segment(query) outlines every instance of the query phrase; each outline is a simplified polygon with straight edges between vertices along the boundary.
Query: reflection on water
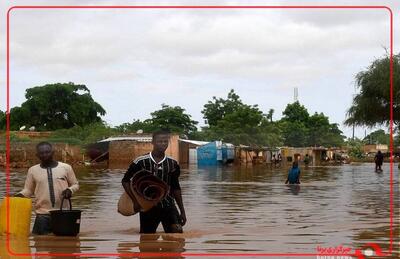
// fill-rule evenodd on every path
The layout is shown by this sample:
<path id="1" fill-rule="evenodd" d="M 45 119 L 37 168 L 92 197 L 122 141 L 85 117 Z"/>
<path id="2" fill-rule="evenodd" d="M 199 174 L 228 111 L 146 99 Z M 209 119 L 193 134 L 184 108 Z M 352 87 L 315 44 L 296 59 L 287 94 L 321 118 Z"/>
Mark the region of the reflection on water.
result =
<path id="1" fill-rule="evenodd" d="M 89 253 L 114 254 L 113 258 L 139 258 L 135 253 L 167 253 L 173 258 L 184 258 L 183 253 L 316 253 L 316 246 L 335 247 L 341 245 L 355 249 L 363 247 L 367 243 L 378 243 L 386 252 L 389 247 L 390 224 L 389 219 L 389 166 L 385 164 L 383 173 L 376 175 L 372 164 L 362 164 L 333 167 L 310 167 L 302 170 L 301 186 L 295 185 L 284 185 L 287 175 L 286 168 L 271 169 L 264 166 L 234 167 L 187 168 L 182 170 L 181 183 L 188 221 L 183 234 L 165 235 L 161 231 L 156 235 L 139 235 L 139 216 L 125 217 L 117 213 L 116 205 L 122 190 L 120 183 L 124 170 L 103 170 L 75 169 L 82 188 L 73 198 L 74 208 L 83 210 L 80 236 L 75 238 L 47 236 L 30 237 L 24 241 L 11 243 L 11 247 L 20 253 L 39 253 L 43 256 L 49 253 Z M 396 168 L 394 174 L 395 205 L 394 236 L 398 240 L 399 218 L 398 171 Z M 13 194 L 22 188 L 25 178 L 25 171 L 11 173 L 11 188 Z M 5 195 L 5 174 L 0 173 L 0 198 Z M 5 259 L 5 239 L 0 237 L 0 257 Z M 398 251 L 398 243 L 393 250 Z"/>

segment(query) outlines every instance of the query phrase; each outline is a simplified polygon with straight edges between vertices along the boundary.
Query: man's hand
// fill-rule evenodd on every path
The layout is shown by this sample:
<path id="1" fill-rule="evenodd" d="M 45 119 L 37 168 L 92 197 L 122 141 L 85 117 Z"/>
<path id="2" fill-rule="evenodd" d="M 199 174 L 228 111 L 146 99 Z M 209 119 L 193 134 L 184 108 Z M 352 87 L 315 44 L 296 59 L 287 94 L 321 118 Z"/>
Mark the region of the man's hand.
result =
<path id="1" fill-rule="evenodd" d="M 17 193 L 12 196 L 14 197 L 19 197 L 24 198 L 25 196 L 21 193 Z"/>
<path id="2" fill-rule="evenodd" d="M 72 192 L 71 190 L 67 188 L 68 189 L 66 189 L 62 192 L 62 196 L 67 199 L 70 199 L 72 196 Z"/>
<path id="3" fill-rule="evenodd" d="M 185 225 L 187 220 L 186 217 L 185 213 L 183 213 L 180 215 L 181 221 L 181 225 L 184 226 Z"/>

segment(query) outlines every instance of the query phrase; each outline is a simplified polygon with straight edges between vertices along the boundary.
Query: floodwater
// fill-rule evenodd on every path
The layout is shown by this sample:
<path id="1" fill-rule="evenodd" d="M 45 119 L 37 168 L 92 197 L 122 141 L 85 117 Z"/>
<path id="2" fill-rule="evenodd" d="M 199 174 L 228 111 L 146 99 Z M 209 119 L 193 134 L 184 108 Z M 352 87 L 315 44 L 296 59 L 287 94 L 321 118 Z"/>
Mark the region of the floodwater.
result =
<path id="1" fill-rule="evenodd" d="M 184 228 L 185 234 L 163 235 L 161 224 L 156 235 L 139 235 L 139 215 L 125 217 L 117 213 L 116 206 L 122 188 L 120 182 L 125 170 L 113 170 L 75 169 L 81 188 L 73 198 L 73 208 L 83 210 L 80 235 L 75 238 L 68 237 L 42 236 L 16 241 L 12 239 L 10 245 L 13 251 L 18 253 L 59 254 L 91 254 L 91 258 L 98 258 L 105 254 L 112 258 L 135 258 L 134 253 L 152 253 L 153 258 L 170 255 L 168 258 L 193 258 L 194 254 L 202 254 L 207 258 L 216 258 L 216 254 L 254 254 L 285 254 L 292 253 L 293 257 L 272 255 L 267 258 L 296 258 L 295 254 L 316 254 L 318 246 L 323 248 L 343 246 L 353 249 L 364 249 L 368 243 L 375 243 L 384 251 L 388 251 L 390 243 L 390 181 L 389 164 L 384 164 L 382 173 L 375 173 L 372 164 L 355 164 L 338 166 L 302 168 L 301 186 L 293 187 L 283 185 L 287 175 L 287 169 L 283 168 L 271 169 L 263 165 L 251 166 L 234 166 L 201 168 L 193 167 L 181 169 L 181 184 L 188 222 Z M 393 170 L 394 210 L 393 241 L 394 258 L 399 258 L 399 175 L 396 163 Z M 11 176 L 11 194 L 19 191 L 24 183 L 26 171 L 12 171 Z M 5 196 L 5 173 L 0 171 L 0 198 Z M 4 259 L 5 239 L 0 237 L 0 257 Z M 218 258 L 232 258 L 234 255 L 225 255 Z M 312 255 L 303 258 L 318 258 Z M 34 258 L 50 258 L 40 256 Z"/>

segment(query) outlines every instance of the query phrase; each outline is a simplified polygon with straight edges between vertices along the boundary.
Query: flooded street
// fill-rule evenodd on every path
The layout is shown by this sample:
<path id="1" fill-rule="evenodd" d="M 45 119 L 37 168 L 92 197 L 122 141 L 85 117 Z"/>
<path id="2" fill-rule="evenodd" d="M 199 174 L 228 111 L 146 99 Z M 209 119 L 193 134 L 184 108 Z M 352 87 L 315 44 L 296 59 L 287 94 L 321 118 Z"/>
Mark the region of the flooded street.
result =
<path id="1" fill-rule="evenodd" d="M 76 174 L 80 183 L 80 189 L 73 198 L 73 208 L 83 210 L 80 235 L 76 238 L 47 236 L 31 237 L 27 240 L 12 244 L 17 253 L 46 253 L 127 254 L 136 252 L 191 253 L 211 254 L 220 253 L 308 253 L 315 254 L 317 247 L 336 247 L 340 245 L 354 249 L 361 248 L 367 243 L 377 243 L 385 252 L 389 247 L 390 222 L 389 199 L 390 181 L 389 164 L 384 164 L 382 174 L 375 173 L 372 164 L 361 164 L 332 167 L 311 167 L 307 169 L 302 168 L 301 187 L 290 187 L 284 185 L 287 175 L 287 169 L 270 169 L 265 166 L 241 167 L 182 168 L 181 184 L 188 222 L 184 228 L 185 234 L 163 235 L 161 223 L 158 230 L 160 235 L 139 235 L 139 215 L 125 217 L 117 213 L 116 204 L 122 191 L 121 180 L 125 170 L 104 170 L 76 169 Z M 398 251 L 399 207 L 399 197 L 398 170 L 397 163 L 394 167 L 394 204 L 395 208 L 394 231 L 395 242 L 394 250 Z M 12 193 L 20 191 L 25 179 L 25 171 L 16 172 L 12 171 L 11 176 Z M 2 171 L 0 177 L 1 184 L 0 197 L 5 197 L 5 175 Z M 5 242 L 3 238 L 0 249 L 4 252 Z M 129 258 L 123 256 L 109 255 L 114 258 Z M 190 254 L 174 258 L 189 258 Z M 315 256 L 301 258 L 317 258 Z"/>

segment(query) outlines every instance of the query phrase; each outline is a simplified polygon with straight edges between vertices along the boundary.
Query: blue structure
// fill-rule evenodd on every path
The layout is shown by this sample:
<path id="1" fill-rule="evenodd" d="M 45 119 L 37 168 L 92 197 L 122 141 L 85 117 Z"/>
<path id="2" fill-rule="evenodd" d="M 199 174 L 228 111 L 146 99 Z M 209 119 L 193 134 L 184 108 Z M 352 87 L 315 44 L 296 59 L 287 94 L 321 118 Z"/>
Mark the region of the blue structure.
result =
<path id="1" fill-rule="evenodd" d="M 223 145 L 221 141 L 215 141 L 204 145 L 197 148 L 197 157 L 198 165 L 217 165 L 225 163 L 233 162 L 234 158 L 234 146 L 230 144 L 224 144 Z"/>
<path id="2" fill-rule="evenodd" d="M 222 159 L 223 163 L 229 163 L 234 161 L 234 157 L 235 153 L 234 146 L 231 144 L 222 144 Z"/>
<path id="3" fill-rule="evenodd" d="M 197 148 L 197 157 L 198 165 L 217 165 L 221 163 L 222 163 L 222 156 L 223 158 L 222 151 L 222 143 L 219 141 L 215 141 L 204 145 Z"/>

